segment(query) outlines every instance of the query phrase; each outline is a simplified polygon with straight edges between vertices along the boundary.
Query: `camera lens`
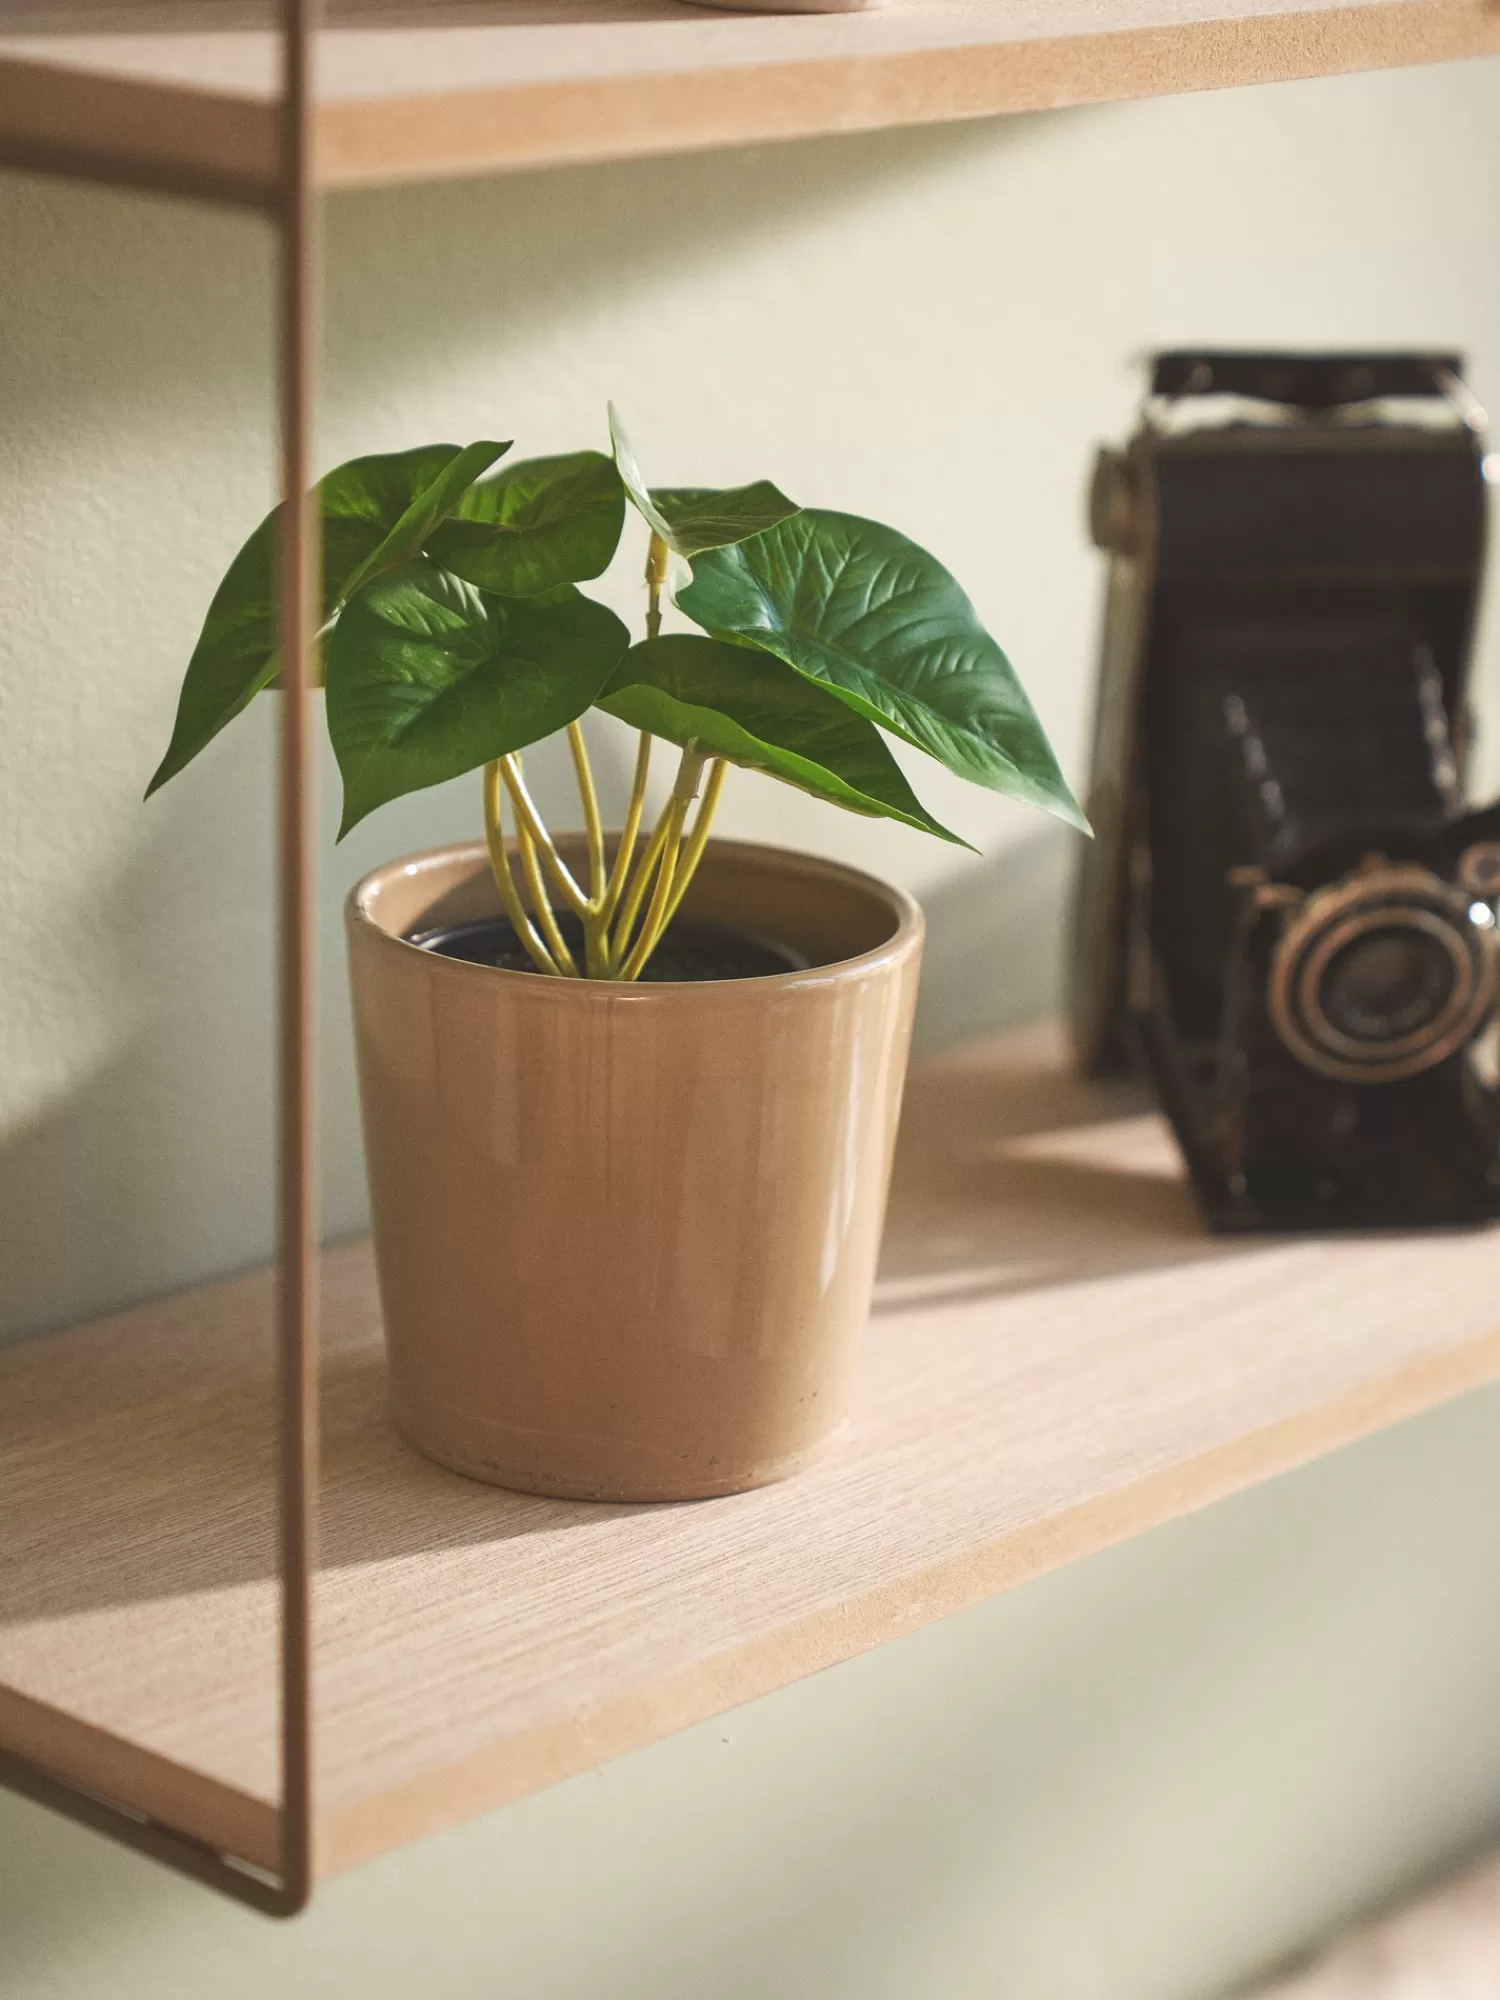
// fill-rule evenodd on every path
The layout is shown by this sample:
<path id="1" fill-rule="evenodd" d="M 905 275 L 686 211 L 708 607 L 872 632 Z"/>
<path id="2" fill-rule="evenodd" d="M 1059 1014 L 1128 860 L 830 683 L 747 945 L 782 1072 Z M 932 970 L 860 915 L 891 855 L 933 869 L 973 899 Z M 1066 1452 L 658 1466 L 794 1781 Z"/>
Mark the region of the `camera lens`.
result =
<path id="1" fill-rule="evenodd" d="M 1382 1083 L 1414 1076 L 1448 1058 L 1474 1038 L 1492 1012 L 1500 982 L 1500 955 L 1493 926 L 1478 925 L 1469 891 L 1414 863 L 1392 863 L 1372 855 L 1354 873 L 1307 896 L 1276 942 L 1268 971 L 1267 1006 L 1275 1032 L 1293 1057 L 1317 1073 L 1349 1082 Z"/>
<path id="2" fill-rule="evenodd" d="M 1322 1013 L 1340 1034 L 1360 1043 L 1376 1043 L 1400 1039 L 1419 1031 L 1438 1018 L 1455 996 L 1456 970 L 1452 954 L 1432 934 L 1405 926 L 1394 925 L 1364 933 L 1335 954 L 1326 967 L 1319 997 Z"/>

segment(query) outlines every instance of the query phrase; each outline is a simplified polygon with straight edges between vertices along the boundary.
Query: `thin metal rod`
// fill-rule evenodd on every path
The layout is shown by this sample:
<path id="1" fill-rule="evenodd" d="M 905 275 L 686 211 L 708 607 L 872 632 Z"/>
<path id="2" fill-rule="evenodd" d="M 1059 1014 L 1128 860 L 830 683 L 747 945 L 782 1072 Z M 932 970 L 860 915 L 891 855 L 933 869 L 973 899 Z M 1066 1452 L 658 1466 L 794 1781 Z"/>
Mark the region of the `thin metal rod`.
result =
<path id="1" fill-rule="evenodd" d="M 279 316 L 282 474 L 280 634 L 282 669 L 279 806 L 279 1084 L 277 1356 L 280 1433 L 279 1535 L 282 1576 L 281 1809 L 280 1857 L 282 1909 L 302 1908 L 311 1893 L 313 1870 L 311 1619 L 319 1471 L 318 1286 L 315 1132 L 314 935 L 316 890 L 313 844 L 314 807 L 309 696 L 319 573 L 315 510 L 309 498 L 316 270 L 317 196 L 312 184 L 313 113 L 309 69 L 315 0 L 282 0 L 284 54 Z"/>
<path id="2" fill-rule="evenodd" d="M 318 1286 L 315 1128 L 313 764 L 308 710 L 319 585 L 316 513 L 309 496 L 317 253 L 317 195 L 312 183 L 313 108 L 309 68 L 317 0 L 282 0 L 284 67 L 278 190 L 267 207 L 280 243 L 279 325 L 282 516 L 279 638 L 284 696 L 281 704 L 278 933 L 277 1400 L 279 1433 L 278 1526 L 282 1588 L 280 1721 L 282 1794 L 279 1834 L 279 1877 L 158 1820 L 131 1804 L 65 1778 L 0 1745 L 0 1785 L 267 1914 L 288 1917 L 304 1907 L 311 1893 L 314 1863 L 312 1767 L 312 1582 L 316 1544 L 319 1467 Z"/>
<path id="3" fill-rule="evenodd" d="M 128 1805 L 69 1782 L 15 1754 L 0 1749 L 0 1786 L 82 1825 L 265 1914 L 282 1916 L 296 1913 L 284 1886 L 255 1867 L 226 1858 L 207 1844 L 155 1820 Z"/>

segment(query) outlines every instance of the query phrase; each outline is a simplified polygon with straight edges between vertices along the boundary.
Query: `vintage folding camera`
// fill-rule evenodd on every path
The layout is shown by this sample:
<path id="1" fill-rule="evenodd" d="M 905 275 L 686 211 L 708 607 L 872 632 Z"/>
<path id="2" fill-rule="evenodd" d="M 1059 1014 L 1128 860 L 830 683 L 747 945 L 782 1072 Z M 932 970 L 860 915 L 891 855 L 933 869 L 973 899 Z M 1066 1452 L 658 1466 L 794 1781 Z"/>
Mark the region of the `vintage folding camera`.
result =
<path id="1" fill-rule="evenodd" d="M 1077 1053 L 1091 1071 L 1142 1059 L 1154 1079 L 1210 1221 L 1223 1230 L 1459 1223 L 1500 1214 L 1500 1093 L 1496 1084 L 1500 807 L 1467 810 L 1468 669 L 1485 542 L 1484 416 L 1463 385 L 1461 357 L 1435 354 L 1277 355 L 1200 351 L 1157 355 L 1139 428 L 1124 450 L 1100 453 L 1092 496 L 1093 537 L 1111 558 L 1089 811 L 1097 836 L 1081 865 L 1071 1003 Z"/>

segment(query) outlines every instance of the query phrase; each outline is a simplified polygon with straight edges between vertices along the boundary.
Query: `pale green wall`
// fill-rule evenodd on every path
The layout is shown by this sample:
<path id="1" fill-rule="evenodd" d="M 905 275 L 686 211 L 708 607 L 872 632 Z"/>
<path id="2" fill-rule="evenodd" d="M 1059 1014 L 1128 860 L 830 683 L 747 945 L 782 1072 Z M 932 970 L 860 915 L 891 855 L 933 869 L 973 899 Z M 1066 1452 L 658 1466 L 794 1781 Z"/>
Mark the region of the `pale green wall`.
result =
<path id="1" fill-rule="evenodd" d="M 1191 2000 L 1500 1824 L 1497 1402 L 1482 1399 L 350 1879 L 290 1933 L 253 1924 L 19 1805 L 0 1805 L 0 1996 L 344 1994 L 682 2000 L 1000 1995 L 1045 2000 Z M 1461 344 L 1478 388 L 1500 403 L 1500 65 L 1477 66 L 339 200 L 329 213 L 329 373 L 320 457 L 490 431 L 538 451 L 597 441 L 604 397 L 618 398 L 657 477 L 688 481 L 773 475 L 799 498 L 892 516 L 952 563 L 1017 659 L 1072 771 L 1081 776 L 1099 577 L 1078 522 L 1090 447 L 1129 421 L 1133 354 L 1172 340 Z M 0 1329 L 27 1332 L 262 1256 L 269 1236 L 267 715 L 250 721 L 146 810 L 136 801 L 169 726 L 177 675 L 212 582 L 269 493 L 268 250 L 255 224 L 13 178 L 0 182 L 0 783 L 6 841 L 0 875 Z M 973 861 L 744 778 L 732 788 L 728 828 L 844 853 L 916 885 L 935 920 L 923 1029 L 930 1042 L 1045 1001 L 1055 982 L 1060 845 L 1027 816 L 924 772 L 932 806 L 988 851 Z M 363 1213 L 333 923 L 326 969 L 326 1216 L 341 1231 Z M 377 858 L 473 828 L 472 786 L 456 786 L 378 816 L 328 863 L 328 901 Z M 1500 674 L 1492 619 L 1484 679 Z"/>

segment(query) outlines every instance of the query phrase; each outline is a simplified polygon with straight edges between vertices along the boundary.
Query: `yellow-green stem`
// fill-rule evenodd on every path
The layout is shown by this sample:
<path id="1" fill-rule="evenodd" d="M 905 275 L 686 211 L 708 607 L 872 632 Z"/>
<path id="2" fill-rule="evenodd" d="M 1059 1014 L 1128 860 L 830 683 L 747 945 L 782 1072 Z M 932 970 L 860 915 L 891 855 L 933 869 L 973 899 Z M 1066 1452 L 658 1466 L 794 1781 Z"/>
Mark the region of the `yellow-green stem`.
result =
<path id="1" fill-rule="evenodd" d="M 606 946 L 608 943 L 607 928 L 620 902 L 633 860 L 645 803 L 653 739 L 647 732 L 641 732 L 631 793 L 615 859 L 605 891 L 601 911 L 606 928 Z"/>
<path id="2" fill-rule="evenodd" d="M 588 899 L 561 858 L 526 788 L 518 757 L 513 754 L 500 760 L 501 772 L 517 816 L 518 826 L 528 834 L 536 849 L 553 874 L 567 904 L 581 920 L 588 911 Z"/>
<path id="3" fill-rule="evenodd" d="M 666 839 L 668 814 L 664 812 L 636 869 L 635 852 L 644 811 L 652 738 L 642 731 L 630 800 L 613 868 L 603 896 L 605 976 L 625 977 L 622 962 L 629 957 L 631 935 Z M 662 619 L 661 598 L 669 572 L 670 550 L 656 531 L 651 532 L 645 568 L 647 591 L 646 633 L 649 640 L 659 637 Z"/>
<path id="4" fill-rule="evenodd" d="M 635 980 L 660 941 L 673 907 L 677 868 L 683 830 L 705 767 L 705 757 L 695 741 L 690 740 L 683 750 L 672 793 L 653 838 L 652 848 L 661 847 L 650 904 L 638 937 L 630 944 L 631 926 L 648 873 L 644 864 L 627 910 L 628 922 L 622 920 L 614 949 L 621 980 Z"/>
<path id="5" fill-rule="evenodd" d="M 641 907 L 651 883 L 667 837 L 668 823 L 673 802 L 669 801 L 668 807 L 660 817 L 641 856 L 633 878 L 628 887 L 613 932 L 610 958 L 618 966 L 629 953 L 631 938 Z"/>
<path id="6" fill-rule="evenodd" d="M 689 801 L 673 794 L 662 822 L 665 834 L 654 890 L 640 934 L 620 968 L 619 978 L 629 983 L 637 978 L 660 939 L 665 922 L 665 914 L 672 895 L 674 869 Z"/>
<path id="7" fill-rule="evenodd" d="M 672 896 L 663 921 L 663 932 L 672 922 L 702 858 L 727 771 L 727 764 L 722 760 L 716 760 L 710 765 L 709 774 L 694 822 L 693 831 L 682 851 L 676 867 Z"/>
<path id="8" fill-rule="evenodd" d="M 645 572 L 648 592 L 648 604 L 646 618 L 647 638 L 653 639 L 659 636 L 661 621 L 661 595 L 669 573 L 670 552 L 666 543 L 653 531 L 650 538 Z"/>
<path id="9" fill-rule="evenodd" d="M 673 787 L 672 797 L 688 806 L 698 794 L 703 772 L 707 762 L 706 754 L 700 750 L 696 739 L 691 739 L 684 747 Z"/>
<path id="10" fill-rule="evenodd" d="M 567 733 L 583 810 L 589 861 L 589 900 L 596 910 L 602 905 L 606 884 L 604 840 L 599 806 L 586 744 L 580 722 L 576 721 L 569 725 Z"/>
<path id="11" fill-rule="evenodd" d="M 527 888 L 537 923 L 561 974 L 571 977 L 578 977 L 578 966 L 559 928 L 549 896 L 530 829 L 518 815 L 517 847 Z"/>
<path id="12" fill-rule="evenodd" d="M 560 970 L 528 917 L 511 873 L 500 816 L 501 775 L 498 763 L 492 762 L 484 766 L 483 779 L 484 822 L 487 846 L 493 874 L 503 907 L 519 940 L 540 970 L 555 976 Z"/>

